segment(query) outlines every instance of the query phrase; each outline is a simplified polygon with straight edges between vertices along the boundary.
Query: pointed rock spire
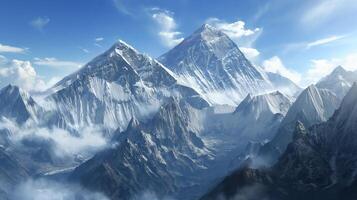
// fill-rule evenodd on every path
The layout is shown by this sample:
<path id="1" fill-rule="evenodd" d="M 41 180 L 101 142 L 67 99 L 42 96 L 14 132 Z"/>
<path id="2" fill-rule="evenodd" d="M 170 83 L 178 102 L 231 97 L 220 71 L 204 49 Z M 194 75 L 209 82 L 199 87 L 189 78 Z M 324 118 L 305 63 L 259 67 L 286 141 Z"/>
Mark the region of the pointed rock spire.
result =
<path id="1" fill-rule="evenodd" d="M 140 126 L 140 123 L 138 119 L 134 116 L 133 116 L 128 125 L 127 129 L 130 130 L 137 128 Z"/>
<path id="2" fill-rule="evenodd" d="M 296 140 L 304 137 L 308 134 L 307 133 L 306 129 L 302 122 L 298 121 L 297 120 L 295 127 L 295 129 L 293 135 L 293 140 Z"/>

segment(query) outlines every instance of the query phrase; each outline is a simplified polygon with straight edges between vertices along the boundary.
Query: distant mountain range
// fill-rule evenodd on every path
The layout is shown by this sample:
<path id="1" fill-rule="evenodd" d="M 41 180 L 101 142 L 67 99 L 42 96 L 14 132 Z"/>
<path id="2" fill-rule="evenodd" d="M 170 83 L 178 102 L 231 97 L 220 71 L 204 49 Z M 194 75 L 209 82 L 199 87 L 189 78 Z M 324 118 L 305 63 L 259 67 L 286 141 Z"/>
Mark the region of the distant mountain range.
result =
<path id="1" fill-rule="evenodd" d="M 349 72 L 339 67 L 316 84 L 303 89 L 287 78 L 275 73 L 267 72 L 251 63 L 228 36 L 210 25 L 205 24 L 168 52 L 156 59 L 141 53 L 123 41 L 118 41 L 109 49 L 89 62 L 76 72 L 64 78 L 48 90 L 45 97 L 33 96 L 12 84 L 0 90 L 0 199 L 12 199 L 11 195 L 21 183 L 27 180 L 46 179 L 68 185 L 77 184 L 88 190 L 102 193 L 110 199 L 135 199 L 143 192 L 155 193 L 159 198 L 196 199 L 219 199 L 221 195 L 230 198 L 242 192 L 249 193 L 252 185 L 261 189 L 258 194 L 288 199 L 301 192 L 305 198 L 322 195 L 326 190 L 337 197 L 344 191 L 349 198 L 354 190 L 355 153 L 353 132 L 357 132 L 355 101 L 357 72 Z"/>
<path id="2" fill-rule="evenodd" d="M 267 169 L 252 169 L 248 167 L 244 167 L 227 176 L 223 181 L 202 199 L 231 199 L 237 196 L 241 196 L 250 199 L 257 199 L 261 198 L 274 199 L 354 199 L 357 197 L 356 186 L 356 145 L 357 109 L 356 105 L 357 97 L 357 84 L 355 83 L 344 98 L 339 108 L 328 121 L 320 124 L 314 125 L 307 129 L 301 122 L 297 122 L 293 136 L 292 141 L 274 166 Z M 255 193 L 247 192 L 249 189 L 258 191 Z"/>

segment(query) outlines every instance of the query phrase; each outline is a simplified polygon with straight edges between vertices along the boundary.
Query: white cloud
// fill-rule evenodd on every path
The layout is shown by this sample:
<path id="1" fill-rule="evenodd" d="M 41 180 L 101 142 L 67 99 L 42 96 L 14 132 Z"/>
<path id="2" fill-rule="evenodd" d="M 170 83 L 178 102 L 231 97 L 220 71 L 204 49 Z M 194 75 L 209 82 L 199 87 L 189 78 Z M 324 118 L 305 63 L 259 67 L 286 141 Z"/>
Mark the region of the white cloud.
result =
<path id="1" fill-rule="evenodd" d="M 343 66 L 346 70 L 348 70 L 352 71 L 357 70 L 357 53 L 353 53 L 341 58 L 321 59 L 317 59 L 311 60 L 311 65 L 304 76 L 305 77 L 303 81 L 305 85 L 307 85 L 315 83 L 319 81 L 320 79 L 329 74 L 333 71 L 335 67 L 339 66 Z"/>
<path id="2" fill-rule="evenodd" d="M 77 62 L 70 61 L 58 60 L 57 58 L 53 58 L 53 57 L 51 58 L 34 58 L 34 64 L 42 66 L 54 67 L 57 68 L 61 67 L 61 68 L 65 67 L 68 68 L 74 68 L 76 69 L 82 66 L 84 64 Z"/>
<path id="3" fill-rule="evenodd" d="M 133 199 L 132 197 L 132 200 L 176 200 L 173 198 L 168 196 L 164 197 L 159 197 L 155 192 L 149 191 L 143 191 L 145 192 L 141 192 L 135 195 Z"/>
<path id="4" fill-rule="evenodd" d="M 257 49 L 244 47 L 241 47 L 240 49 L 248 59 L 252 60 L 253 59 L 260 55 L 260 53 Z"/>
<path id="5" fill-rule="evenodd" d="M 95 42 L 100 42 L 104 40 L 104 38 L 102 37 L 97 37 L 99 38 L 95 38 Z"/>
<path id="6" fill-rule="evenodd" d="M 23 53 L 27 50 L 24 48 L 18 47 L 7 45 L 0 44 L 0 53 Z"/>
<path id="7" fill-rule="evenodd" d="M 103 37 L 98 37 L 94 39 L 94 45 L 98 47 L 102 47 L 102 45 L 100 43 L 105 40 L 104 39 Z"/>
<path id="8" fill-rule="evenodd" d="M 0 65 L 6 63 L 7 62 L 7 58 L 4 56 L 0 55 Z"/>
<path id="9" fill-rule="evenodd" d="M 0 86 L 1 88 L 9 84 L 13 84 L 18 86 L 28 91 L 40 91 L 46 89 L 46 83 L 39 77 L 29 61 L 13 60 L 9 61 L 2 57 L 2 61 L 0 63 Z"/>
<path id="10" fill-rule="evenodd" d="M 287 68 L 283 63 L 279 57 L 275 56 L 267 60 L 263 61 L 263 66 L 264 70 L 270 72 L 277 73 L 287 78 L 288 78 L 296 83 L 299 83 L 301 80 L 301 74 L 293 70 Z"/>
<path id="11" fill-rule="evenodd" d="M 246 55 L 248 59 L 252 59 L 256 57 L 260 54 L 258 50 L 253 48 L 252 49 L 253 44 L 260 35 L 262 31 L 262 29 L 260 28 L 256 28 L 252 29 L 246 28 L 246 23 L 243 21 L 239 20 L 231 23 L 221 20 L 217 18 L 210 18 L 206 20 L 206 24 L 207 23 L 218 29 L 222 31 L 230 37 L 235 43 L 239 45 L 242 52 Z"/>
<path id="12" fill-rule="evenodd" d="M 48 180 L 43 178 L 39 179 L 30 179 L 17 185 L 13 192 L 11 192 L 11 199 L 32 200 L 36 199 L 37 200 L 46 200 L 50 199 L 55 200 L 74 200 L 78 199 L 85 200 L 110 200 L 106 196 L 100 193 L 87 190 L 78 185 L 61 182 L 56 182 L 52 180 Z"/>
<path id="13" fill-rule="evenodd" d="M 39 128 L 35 126 L 28 125 L 21 127 L 13 122 L 8 120 L 3 119 L 0 123 L 0 127 L 8 129 L 14 134 L 11 139 L 14 145 L 21 145 L 21 142 L 24 140 L 40 138 L 43 140 L 53 142 L 53 149 L 56 156 L 61 157 L 68 157 L 69 156 L 73 158 L 77 155 L 81 155 L 85 157 L 90 157 L 103 148 L 107 147 L 107 141 L 101 134 L 100 128 L 96 127 L 91 127 L 89 126 L 82 129 L 79 136 L 75 136 L 69 132 L 63 129 L 54 128 L 50 129 L 46 128 Z"/>
<path id="14" fill-rule="evenodd" d="M 50 87 L 54 85 L 60 81 L 63 77 L 55 76 L 53 77 L 52 77 L 48 80 L 46 85 Z"/>
<path id="15" fill-rule="evenodd" d="M 336 16 L 342 14 L 342 15 L 350 12 L 354 12 L 357 7 L 356 0 L 317 0 L 319 1 L 314 1 L 312 2 L 316 2 L 313 6 L 309 5 L 309 6 L 306 11 L 302 13 L 301 22 L 303 25 L 311 27 L 318 27 L 316 26 L 327 22 L 331 19 L 336 18 Z"/>
<path id="16" fill-rule="evenodd" d="M 50 21 L 51 20 L 47 17 L 39 17 L 35 19 L 33 19 L 30 23 L 30 25 L 36 29 L 40 30 L 44 30 L 43 29 Z"/>
<path id="17" fill-rule="evenodd" d="M 134 14 L 128 9 L 126 4 L 127 4 L 125 0 L 113 0 L 113 2 L 117 10 L 121 13 L 125 15 L 133 16 L 132 15 Z"/>
<path id="18" fill-rule="evenodd" d="M 181 32 L 177 31 L 177 25 L 174 18 L 173 17 L 173 13 L 166 10 L 158 9 L 159 8 L 155 8 L 153 9 L 152 10 L 153 14 L 151 15 L 152 19 L 156 22 L 159 28 L 158 36 L 159 36 L 163 44 L 168 47 L 172 47 L 180 43 L 183 39 L 181 36 L 180 38 Z"/>
<path id="19" fill-rule="evenodd" d="M 333 36 L 321 39 L 308 43 L 307 46 L 308 49 L 315 46 L 318 46 L 330 43 L 341 39 L 347 37 L 343 35 L 341 36 Z"/>
<path id="20" fill-rule="evenodd" d="M 238 44 L 241 46 L 247 47 L 251 47 L 252 45 L 259 36 L 261 34 L 262 30 L 261 28 L 257 28 L 251 29 L 245 27 L 246 25 L 244 21 L 239 20 L 231 23 L 221 20 L 217 18 L 210 18 L 206 20 L 206 24 L 207 23 L 222 31 Z"/>
<path id="21" fill-rule="evenodd" d="M 315 60 L 311 60 L 311 66 L 307 71 L 305 77 L 304 84 L 307 85 L 313 84 L 317 82 L 323 77 L 327 75 L 333 71 L 333 70 L 337 65 L 334 64 L 334 61 L 330 62 L 332 61 L 321 59 L 317 59 Z"/>
<path id="22" fill-rule="evenodd" d="M 352 71 L 357 70 L 357 53 L 350 53 L 352 54 L 348 54 L 345 58 L 342 59 L 342 63 L 341 60 L 339 65 L 342 65 L 345 69 L 350 70 Z"/>
<path id="23" fill-rule="evenodd" d="M 298 50 L 301 51 L 301 50 L 303 51 L 311 49 L 311 48 L 325 45 L 329 44 L 330 45 L 335 42 L 339 40 L 343 39 L 349 36 L 351 34 L 346 34 L 344 35 L 335 35 L 328 37 L 323 38 L 315 40 L 316 41 L 307 41 L 291 43 L 285 44 L 282 52 L 285 54 L 289 53 L 289 52 Z"/>
<path id="24" fill-rule="evenodd" d="M 84 48 L 80 48 L 82 47 L 78 48 L 83 51 L 85 53 L 90 53 L 90 52 L 88 49 Z"/>

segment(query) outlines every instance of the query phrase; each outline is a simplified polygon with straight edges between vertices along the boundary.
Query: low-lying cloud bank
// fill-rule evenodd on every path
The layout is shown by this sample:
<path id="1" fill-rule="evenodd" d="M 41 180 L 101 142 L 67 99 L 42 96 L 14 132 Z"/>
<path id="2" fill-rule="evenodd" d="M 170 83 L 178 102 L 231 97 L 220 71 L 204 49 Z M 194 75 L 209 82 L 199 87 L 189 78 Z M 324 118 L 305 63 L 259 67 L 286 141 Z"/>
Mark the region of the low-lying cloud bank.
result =
<path id="1" fill-rule="evenodd" d="M 10 197 L 10 200 L 49 200 L 47 199 L 56 200 L 110 200 L 106 196 L 100 193 L 89 191 L 77 185 L 73 184 L 69 184 L 51 181 L 50 180 L 42 179 L 34 180 L 30 179 L 25 182 L 18 185 Z"/>
<path id="2" fill-rule="evenodd" d="M 51 149 L 55 155 L 59 157 L 72 156 L 80 154 L 84 156 L 88 156 L 92 155 L 107 146 L 107 140 L 102 134 L 99 128 L 93 127 L 87 127 L 81 130 L 80 135 L 74 135 L 67 131 L 63 129 L 54 128 L 38 127 L 35 125 L 26 125 L 20 126 L 11 120 L 5 119 L 0 120 L 0 130 L 9 130 L 11 134 L 9 137 L 10 140 L 15 147 L 21 145 L 44 145 L 48 144 Z"/>
<path id="3" fill-rule="evenodd" d="M 161 197 L 157 196 L 154 192 L 149 191 L 145 191 L 145 192 L 140 193 L 131 199 L 134 200 L 175 200 L 174 198 L 168 197 Z"/>

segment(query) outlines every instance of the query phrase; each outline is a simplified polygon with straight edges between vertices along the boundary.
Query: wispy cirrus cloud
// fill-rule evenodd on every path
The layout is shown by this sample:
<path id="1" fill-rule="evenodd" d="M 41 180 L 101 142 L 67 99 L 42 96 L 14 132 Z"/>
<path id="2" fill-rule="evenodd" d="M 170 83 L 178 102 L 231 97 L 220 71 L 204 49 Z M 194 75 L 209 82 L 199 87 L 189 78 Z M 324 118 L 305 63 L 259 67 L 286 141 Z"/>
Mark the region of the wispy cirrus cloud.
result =
<path id="1" fill-rule="evenodd" d="M 315 47 L 318 47 L 326 45 L 334 45 L 334 43 L 340 40 L 346 39 L 349 35 L 350 34 L 346 34 L 344 35 L 334 35 L 327 37 L 322 38 L 312 41 L 308 41 L 292 43 L 285 44 L 283 48 L 283 53 L 289 53 L 289 52 L 298 50 L 299 51 L 303 51 L 311 49 Z"/>
<path id="2" fill-rule="evenodd" d="M 343 15 L 349 12 L 354 12 L 357 7 L 356 1 L 354 0 L 318 0 L 316 1 L 311 1 L 315 3 L 307 8 L 305 12 L 302 12 L 302 15 L 300 20 L 301 22 L 304 26 L 313 27 L 317 27 L 317 26 L 325 23 L 332 19 L 336 18 L 337 15 Z"/>
<path id="3" fill-rule="evenodd" d="M 99 37 L 95 38 L 96 43 L 97 42 L 100 42 L 104 40 L 104 38 L 102 37 Z"/>
<path id="4" fill-rule="evenodd" d="M 0 43 L 0 53 L 25 53 L 27 49 L 26 48 L 18 47 L 14 46 L 6 45 Z"/>
<path id="5" fill-rule="evenodd" d="M 334 42 L 338 40 L 342 39 L 346 37 L 345 35 L 341 35 L 337 36 L 336 35 L 332 36 L 320 39 L 307 43 L 306 48 L 308 48 L 308 49 L 313 47 L 323 45 Z"/>
<path id="6" fill-rule="evenodd" d="M 63 67 L 70 68 L 78 68 L 82 66 L 83 64 L 83 63 L 71 61 L 60 60 L 56 58 L 50 57 L 46 57 L 48 58 L 34 58 L 34 64 L 41 66 L 45 66 L 58 68 L 60 67 L 65 68 Z"/>
<path id="7" fill-rule="evenodd" d="M 126 4 L 126 0 L 113 0 L 114 5 L 119 12 L 125 15 L 130 15 L 130 16 L 134 14 L 128 9 L 128 8 Z"/>
<path id="8" fill-rule="evenodd" d="M 80 50 L 85 53 L 90 53 L 90 51 L 89 50 L 85 48 L 79 47 Z"/>
<path id="9" fill-rule="evenodd" d="M 162 44 L 166 46 L 167 47 L 172 47 L 178 44 L 184 39 L 181 35 L 182 33 L 178 31 L 177 30 L 177 25 L 175 20 L 173 16 L 175 14 L 174 13 L 167 10 L 165 10 L 157 8 L 154 8 L 150 10 L 152 12 L 151 16 L 158 26 L 159 30 L 157 34 L 161 40 Z"/>
<path id="10" fill-rule="evenodd" d="M 34 19 L 30 22 L 30 24 L 31 26 L 36 29 L 41 31 L 43 30 L 45 26 L 47 26 L 50 21 L 51 20 L 47 17 L 38 17 Z"/>
<path id="11" fill-rule="evenodd" d="M 105 40 L 104 39 L 103 37 L 98 37 L 94 39 L 94 45 L 98 47 L 102 47 L 101 43 Z"/>

